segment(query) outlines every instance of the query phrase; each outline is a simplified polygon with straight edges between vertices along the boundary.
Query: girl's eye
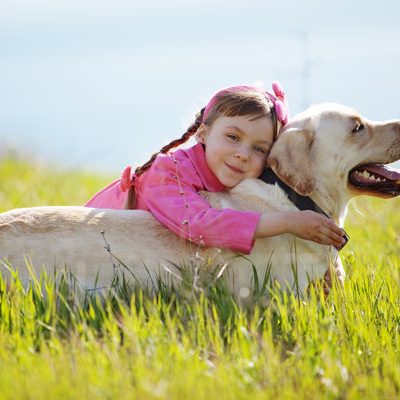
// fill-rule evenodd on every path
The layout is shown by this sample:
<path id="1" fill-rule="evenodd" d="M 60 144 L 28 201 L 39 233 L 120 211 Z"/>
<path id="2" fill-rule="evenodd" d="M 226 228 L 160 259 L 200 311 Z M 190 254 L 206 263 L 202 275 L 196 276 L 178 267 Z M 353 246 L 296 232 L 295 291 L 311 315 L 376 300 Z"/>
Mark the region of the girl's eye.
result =
<path id="1" fill-rule="evenodd" d="M 254 146 L 254 150 L 257 152 L 264 154 L 268 153 L 266 152 L 268 151 L 264 148 L 259 146 Z"/>
<path id="2" fill-rule="evenodd" d="M 238 141 L 239 139 L 239 137 L 235 134 L 227 134 L 227 137 L 233 140 L 234 141 Z"/>

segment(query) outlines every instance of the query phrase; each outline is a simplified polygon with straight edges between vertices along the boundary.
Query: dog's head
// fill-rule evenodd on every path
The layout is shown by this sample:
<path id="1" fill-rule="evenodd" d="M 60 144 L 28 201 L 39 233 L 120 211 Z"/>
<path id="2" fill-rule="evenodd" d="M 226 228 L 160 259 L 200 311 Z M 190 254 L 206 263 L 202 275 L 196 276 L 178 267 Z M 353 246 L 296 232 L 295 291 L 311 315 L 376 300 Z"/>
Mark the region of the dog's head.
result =
<path id="1" fill-rule="evenodd" d="M 349 198 L 359 194 L 367 194 L 380 197 L 392 197 L 400 194 L 400 171 L 390 170 L 382 164 L 391 163 L 400 159 L 400 121 L 373 122 L 362 117 L 353 109 L 336 104 L 321 104 L 310 108 L 292 119 L 282 130 L 272 148 L 268 160 L 268 164 L 279 177 L 283 181 L 300 194 L 310 196 L 315 190 L 324 191 L 335 190 L 345 192 Z"/>

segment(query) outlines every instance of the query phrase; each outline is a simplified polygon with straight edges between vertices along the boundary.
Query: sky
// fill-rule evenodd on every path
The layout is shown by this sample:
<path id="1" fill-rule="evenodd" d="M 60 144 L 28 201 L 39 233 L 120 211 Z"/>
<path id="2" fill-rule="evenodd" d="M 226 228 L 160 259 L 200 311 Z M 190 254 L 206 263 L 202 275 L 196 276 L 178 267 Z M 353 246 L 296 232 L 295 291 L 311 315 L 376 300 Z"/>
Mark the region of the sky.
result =
<path id="1" fill-rule="evenodd" d="M 119 174 L 127 164 L 138 165 L 169 141 L 181 136 L 194 117 L 215 91 L 229 85 L 264 83 L 267 88 L 277 79 L 286 90 L 292 116 L 314 103 L 337 102 L 354 107 L 370 120 L 400 119 L 400 2 L 396 0 L 279 1 L 259 0 L 174 0 L 109 0 L 1 0 L 0 5 L 0 154 L 10 147 L 41 160 L 64 167 Z"/>

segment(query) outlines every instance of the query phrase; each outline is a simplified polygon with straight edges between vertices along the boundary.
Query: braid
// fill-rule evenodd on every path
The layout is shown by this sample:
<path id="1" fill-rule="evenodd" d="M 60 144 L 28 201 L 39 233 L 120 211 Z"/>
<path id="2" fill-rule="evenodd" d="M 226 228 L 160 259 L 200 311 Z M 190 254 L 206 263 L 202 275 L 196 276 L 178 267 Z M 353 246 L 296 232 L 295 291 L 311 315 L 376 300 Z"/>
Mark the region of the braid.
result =
<path id="1" fill-rule="evenodd" d="M 135 175 L 139 176 L 149 169 L 156 158 L 160 154 L 166 154 L 170 150 L 186 142 L 190 137 L 194 135 L 200 126 L 203 120 L 203 116 L 205 108 L 203 108 L 196 116 L 195 120 L 192 124 L 182 136 L 180 139 L 176 139 L 172 141 L 168 144 L 163 147 L 159 152 L 153 154 L 149 160 L 145 164 L 135 169 Z M 127 199 L 124 206 L 124 209 L 136 209 L 136 191 L 134 186 L 131 186 L 128 193 Z"/>
<path id="2" fill-rule="evenodd" d="M 162 147 L 160 151 L 153 154 L 149 160 L 144 164 L 136 169 L 135 172 L 136 176 L 139 176 L 149 169 L 156 158 L 160 154 L 166 154 L 172 149 L 186 142 L 195 134 L 202 122 L 204 112 L 205 108 L 203 108 L 196 116 L 195 121 L 189 127 L 185 133 L 183 134 L 181 138 L 172 141 L 163 147 Z"/>

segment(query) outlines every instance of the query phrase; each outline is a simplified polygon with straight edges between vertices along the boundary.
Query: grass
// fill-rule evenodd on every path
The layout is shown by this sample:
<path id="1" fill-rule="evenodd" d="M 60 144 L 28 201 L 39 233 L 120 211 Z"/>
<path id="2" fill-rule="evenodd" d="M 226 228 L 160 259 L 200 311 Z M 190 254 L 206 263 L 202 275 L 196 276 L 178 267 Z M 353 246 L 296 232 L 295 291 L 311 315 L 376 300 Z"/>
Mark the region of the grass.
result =
<path id="1" fill-rule="evenodd" d="M 122 282 L 101 298 L 90 294 L 78 301 L 67 274 L 56 283 L 52 277 L 42 275 L 27 288 L 22 286 L 17 275 L 8 286 L 0 279 L 0 399 L 85 398 L 108 399 L 291 399 L 397 399 L 400 393 L 400 290 L 399 233 L 400 229 L 399 200 L 359 199 L 356 208 L 351 207 L 345 228 L 352 239 L 341 254 L 348 274 L 344 289 L 336 288 L 326 300 L 318 287 L 303 299 L 277 287 L 269 288 L 271 301 L 267 306 L 261 299 L 245 310 L 237 306 L 220 280 L 201 291 L 192 290 L 187 283 L 173 289 L 163 288 L 156 297 L 127 286 Z M 0 210 L 35 205 L 80 204 L 110 180 L 78 172 L 67 172 L 7 157 L 0 162 Z M 265 289 L 261 276 L 257 285 Z"/>

